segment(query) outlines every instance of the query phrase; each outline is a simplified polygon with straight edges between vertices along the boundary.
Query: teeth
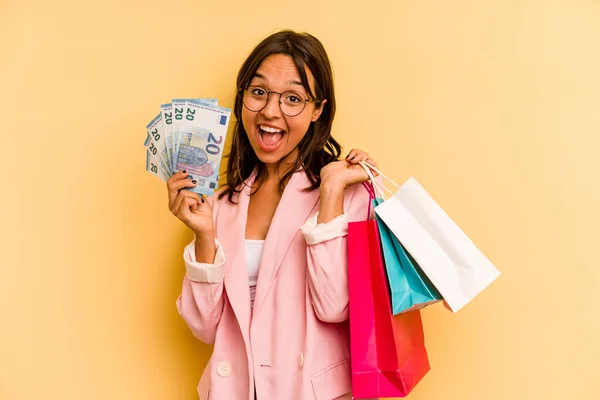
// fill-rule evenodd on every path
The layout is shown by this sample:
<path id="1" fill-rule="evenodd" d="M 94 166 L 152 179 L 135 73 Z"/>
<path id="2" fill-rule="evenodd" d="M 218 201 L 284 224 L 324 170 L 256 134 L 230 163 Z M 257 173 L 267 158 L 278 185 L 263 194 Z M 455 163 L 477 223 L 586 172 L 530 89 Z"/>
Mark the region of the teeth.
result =
<path id="1" fill-rule="evenodd" d="M 275 128 L 274 128 L 266 126 L 261 126 L 263 125 L 259 126 L 261 130 L 264 130 L 265 132 L 274 133 L 278 133 L 283 131 Z"/>

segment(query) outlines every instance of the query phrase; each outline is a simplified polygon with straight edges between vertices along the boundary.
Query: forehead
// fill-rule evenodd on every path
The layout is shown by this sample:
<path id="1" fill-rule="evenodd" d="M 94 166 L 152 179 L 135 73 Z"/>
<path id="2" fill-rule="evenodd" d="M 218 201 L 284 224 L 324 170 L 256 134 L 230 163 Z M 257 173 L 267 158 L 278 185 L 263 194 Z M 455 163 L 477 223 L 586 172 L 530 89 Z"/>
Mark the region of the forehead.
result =
<path id="1" fill-rule="evenodd" d="M 300 75 L 296 66 L 293 60 L 289 55 L 281 54 L 274 54 L 265 58 L 257 70 L 255 77 L 254 79 L 263 80 L 273 88 L 278 87 L 294 87 L 298 88 L 302 87 Z M 305 66 L 306 73 L 311 90 L 314 90 L 314 78 L 309 68 Z"/>

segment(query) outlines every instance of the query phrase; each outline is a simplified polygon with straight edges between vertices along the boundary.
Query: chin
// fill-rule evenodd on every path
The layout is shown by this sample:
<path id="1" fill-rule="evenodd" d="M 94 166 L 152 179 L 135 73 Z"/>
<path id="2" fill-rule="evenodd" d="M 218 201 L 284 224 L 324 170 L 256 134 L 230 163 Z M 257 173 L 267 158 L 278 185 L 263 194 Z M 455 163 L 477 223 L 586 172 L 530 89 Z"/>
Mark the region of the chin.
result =
<path id="1" fill-rule="evenodd" d="M 280 155 L 272 154 L 266 154 L 259 152 L 255 152 L 255 155 L 256 153 L 258 159 L 264 164 L 276 164 L 282 160 L 284 158 Z"/>

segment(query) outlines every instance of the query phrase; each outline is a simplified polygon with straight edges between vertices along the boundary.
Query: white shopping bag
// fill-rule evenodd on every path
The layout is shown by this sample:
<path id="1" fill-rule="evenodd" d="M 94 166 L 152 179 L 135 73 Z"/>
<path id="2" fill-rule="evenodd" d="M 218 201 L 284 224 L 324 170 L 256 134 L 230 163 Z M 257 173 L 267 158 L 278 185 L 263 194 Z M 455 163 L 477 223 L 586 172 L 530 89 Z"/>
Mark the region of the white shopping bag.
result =
<path id="1" fill-rule="evenodd" d="M 411 178 L 400 187 L 375 168 L 365 163 L 360 163 L 365 168 L 374 170 L 398 189 L 381 204 L 375 207 L 375 211 L 415 260 L 442 296 L 452 311 L 456 312 L 469 302 L 499 276 L 500 272 L 495 267 L 415 179 Z M 378 187 L 380 194 L 384 190 L 391 193 L 387 188 L 372 178 L 373 185 Z"/>

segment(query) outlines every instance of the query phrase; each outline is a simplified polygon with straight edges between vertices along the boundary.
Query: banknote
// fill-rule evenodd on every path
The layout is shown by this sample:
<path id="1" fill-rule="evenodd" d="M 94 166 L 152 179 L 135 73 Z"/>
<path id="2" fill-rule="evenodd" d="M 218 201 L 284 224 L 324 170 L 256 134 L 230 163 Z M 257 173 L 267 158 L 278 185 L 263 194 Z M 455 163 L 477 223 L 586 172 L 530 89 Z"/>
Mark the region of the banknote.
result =
<path id="1" fill-rule="evenodd" d="M 165 137 L 165 143 L 171 167 L 176 163 L 174 161 L 173 140 L 172 133 L 172 103 L 166 103 L 160 105 L 161 113 L 161 119 L 163 126 L 163 133 Z"/>
<path id="2" fill-rule="evenodd" d="M 213 192 L 218 186 L 219 168 L 221 161 L 231 113 L 231 109 L 199 102 L 189 102 L 187 107 L 191 111 L 180 129 L 181 140 L 174 171 L 187 170 L 191 179 L 197 180 L 197 186 L 189 190 L 201 193 L 207 189 Z"/>
<path id="3" fill-rule="evenodd" d="M 189 171 L 188 178 L 197 180 L 198 184 L 189 190 L 206 195 L 211 195 L 218 187 L 219 169 L 231 113 L 231 109 L 218 106 L 218 100 L 213 98 L 177 98 L 168 103 L 160 104 L 160 112 L 146 126 L 146 137 L 144 144 L 146 151 L 146 171 L 166 182 L 174 173 L 184 169 Z"/>
<path id="4" fill-rule="evenodd" d="M 168 172 L 172 171 L 172 164 L 168 153 L 168 149 L 166 145 L 165 136 L 163 131 L 162 116 L 160 112 L 151 122 L 146 125 L 146 129 L 148 134 L 146 141 L 144 143 L 145 147 L 154 155 L 159 157 L 166 166 Z"/>
<path id="5" fill-rule="evenodd" d="M 173 138 L 173 153 L 174 163 L 176 164 L 177 160 L 177 156 L 179 143 L 179 133 L 180 127 L 183 123 L 185 108 L 186 103 L 188 99 L 182 98 L 172 99 L 173 119 L 171 129 L 172 129 L 171 134 Z"/>
<path id="6" fill-rule="evenodd" d="M 149 132 L 144 143 L 147 150 L 147 154 L 152 158 L 162 171 L 170 175 L 171 174 L 171 170 L 168 166 L 166 162 L 159 156 L 160 151 L 159 150 L 152 141 Z"/>
<path id="7" fill-rule="evenodd" d="M 168 172 L 163 170 L 161 166 L 161 162 L 156 160 L 156 158 L 152 156 L 150 152 L 146 152 L 146 170 L 153 175 L 164 181 L 166 181 L 169 177 Z"/>
<path id="8" fill-rule="evenodd" d="M 181 127 L 186 124 L 186 121 L 190 121 L 193 117 L 190 113 L 194 111 L 187 107 L 192 102 L 201 103 L 205 103 L 209 105 L 217 105 L 219 100 L 212 98 L 204 98 L 198 99 L 184 98 L 172 99 L 173 115 L 172 131 L 173 141 L 174 163 L 175 165 L 178 155 L 179 148 L 181 141 Z"/>
<path id="9" fill-rule="evenodd" d="M 193 125 L 195 120 L 195 113 L 198 105 L 204 105 L 206 106 L 217 105 L 217 99 L 180 99 L 186 101 L 183 103 L 182 112 L 183 117 L 177 122 L 177 126 L 178 132 L 177 137 L 174 141 L 174 155 L 175 165 L 177 161 L 180 147 L 182 139 L 182 134 L 183 130 Z M 174 102 L 177 100 L 173 100 Z"/>

